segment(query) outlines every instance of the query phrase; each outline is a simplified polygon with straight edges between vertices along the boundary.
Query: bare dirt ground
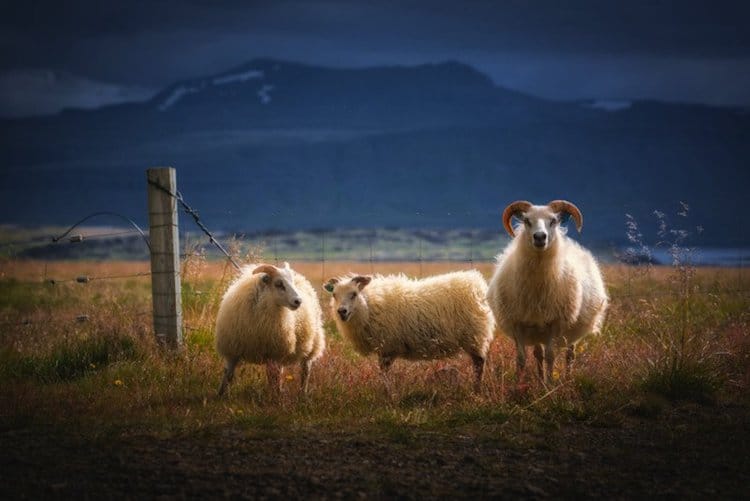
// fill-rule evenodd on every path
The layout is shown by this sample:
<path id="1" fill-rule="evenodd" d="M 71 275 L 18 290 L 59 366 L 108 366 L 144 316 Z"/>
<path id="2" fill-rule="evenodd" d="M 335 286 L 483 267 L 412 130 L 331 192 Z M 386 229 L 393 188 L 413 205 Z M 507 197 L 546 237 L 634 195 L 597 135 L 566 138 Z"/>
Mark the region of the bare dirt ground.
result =
<path id="1" fill-rule="evenodd" d="M 212 430 L 190 435 L 165 438 L 123 433 L 114 438 L 90 438 L 83 429 L 75 433 L 43 429 L 17 428 L 0 430 L 0 499 L 82 498 L 180 499 L 202 497 L 293 498 L 368 498 L 501 497 L 508 498 L 585 497 L 630 499 L 643 497 L 698 498 L 745 498 L 750 479 L 750 431 L 747 404 L 696 405 L 674 405 L 656 418 L 625 417 L 617 426 L 602 428 L 579 422 L 534 432 L 513 430 L 514 422 L 496 429 L 454 433 L 405 430 L 403 434 L 328 430 L 301 431 L 280 430 L 262 434 L 236 427 Z"/>

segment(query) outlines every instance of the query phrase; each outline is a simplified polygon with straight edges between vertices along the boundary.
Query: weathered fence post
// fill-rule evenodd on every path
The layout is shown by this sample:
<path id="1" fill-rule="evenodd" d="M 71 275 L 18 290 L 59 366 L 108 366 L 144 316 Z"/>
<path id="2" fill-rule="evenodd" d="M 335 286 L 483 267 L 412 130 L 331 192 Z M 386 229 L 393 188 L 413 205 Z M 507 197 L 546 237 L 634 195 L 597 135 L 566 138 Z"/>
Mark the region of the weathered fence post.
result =
<path id="1" fill-rule="evenodd" d="M 177 194 L 176 173 L 175 168 L 166 167 L 147 169 L 149 221 L 150 227 L 152 289 L 154 330 L 159 342 L 174 350 L 180 349 L 183 342 L 179 247 L 177 200 L 171 194 Z"/>

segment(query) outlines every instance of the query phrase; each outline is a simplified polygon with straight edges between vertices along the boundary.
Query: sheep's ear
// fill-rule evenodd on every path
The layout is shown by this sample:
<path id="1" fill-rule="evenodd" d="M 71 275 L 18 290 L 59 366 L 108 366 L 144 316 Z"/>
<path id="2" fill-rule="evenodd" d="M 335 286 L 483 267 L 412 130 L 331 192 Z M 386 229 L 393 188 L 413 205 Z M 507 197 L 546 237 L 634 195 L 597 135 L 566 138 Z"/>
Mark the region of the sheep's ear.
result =
<path id="1" fill-rule="evenodd" d="M 356 283 L 360 291 L 371 282 L 371 277 L 367 276 L 357 276 L 353 278 L 352 277 L 352 281 Z"/>
<path id="2" fill-rule="evenodd" d="M 335 284 L 339 281 L 335 278 L 331 278 L 328 282 L 323 285 L 323 289 L 329 293 L 333 293 L 334 288 Z"/>

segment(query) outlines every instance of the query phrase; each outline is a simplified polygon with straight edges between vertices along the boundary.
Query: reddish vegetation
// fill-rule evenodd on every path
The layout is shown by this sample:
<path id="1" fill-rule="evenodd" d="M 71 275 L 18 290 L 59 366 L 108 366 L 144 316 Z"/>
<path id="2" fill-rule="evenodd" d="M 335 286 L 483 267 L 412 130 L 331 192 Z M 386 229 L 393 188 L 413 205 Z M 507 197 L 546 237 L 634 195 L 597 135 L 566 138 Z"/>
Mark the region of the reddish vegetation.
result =
<path id="1" fill-rule="evenodd" d="M 146 262 L 0 262 L 0 448 L 6 451 L 0 463 L 0 497 L 70 497 L 327 496 L 423 497 L 427 496 L 616 497 L 664 496 L 741 497 L 750 478 L 747 389 L 750 382 L 750 310 L 744 270 L 604 267 L 612 304 L 602 336 L 586 338 L 571 379 L 558 379 L 548 388 L 534 380 L 524 393 L 513 391 L 514 359 L 512 344 L 502 335 L 492 345 L 482 395 L 471 394 L 471 365 L 465 355 L 445 362 L 396 363 L 393 369 L 395 399 L 385 396 L 375 360 L 359 358 L 328 324 L 329 349 L 313 370 L 309 399 L 299 399 L 295 371 L 285 373 L 285 391 L 277 401 L 266 393 L 262 369 L 242 365 L 227 399 L 215 399 L 222 365 L 212 346 L 216 306 L 235 270 L 221 262 L 188 260 L 183 269 L 186 350 L 179 357 L 166 357 L 154 345 L 151 331 L 149 278 L 139 277 L 77 283 L 59 281 L 85 274 L 94 277 L 134 275 L 149 270 Z M 468 263 L 310 263 L 291 263 L 318 288 L 324 279 L 346 272 L 401 272 L 416 276 L 466 268 Z M 125 347 L 99 362 L 83 341 L 95 339 Z M 476 265 L 486 277 L 491 273 L 491 262 Z M 86 322 L 75 321 L 82 312 L 89 316 Z M 46 277 L 58 280 L 56 285 L 42 283 Z M 59 372 L 68 363 L 74 372 Z"/>

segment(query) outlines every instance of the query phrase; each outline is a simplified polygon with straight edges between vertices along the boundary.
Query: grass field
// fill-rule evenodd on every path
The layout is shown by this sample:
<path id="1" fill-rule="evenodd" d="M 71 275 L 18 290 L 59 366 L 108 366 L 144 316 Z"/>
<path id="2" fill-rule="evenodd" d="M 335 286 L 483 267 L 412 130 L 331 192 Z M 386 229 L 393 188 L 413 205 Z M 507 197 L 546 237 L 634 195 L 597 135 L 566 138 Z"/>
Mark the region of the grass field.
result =
<path id="1" fill-rule="evenodd" d="M 465 357 L 436 362 L 411 363 L 400 361 L 393 368 L 397 401 L 391 404 L 383 391 L 374 359 L 358 357 L 336 331 L 326 312 L 327 353 L 313 368 L 311 393 L 306 402 L 298 397 L 296 367 L 286 371 L 286 390 L 279 403 L 269 400 L 261 367 L 242 365 L 228 399 L 213 398 L 221 373 L 221 363 L 213 348 L 213 324 L 220 297 L 235 272 L 222 263 L 193 259 L 183 266 L 184 352 L 176 356 L 163 354 L 152 341 L 149 276 L 102 280 L 95 277 L 125 276 L 148 271 L 148 264 L 139 262 L 9 262 L 2 264 L 0 291 L 3 398 L 7 403 L 2 420 L 22 422 L 87 423 L 91 429 L 112 430 L 132 427 L 167 433 L 235 422 L 279 426 L 374 426 L 401 430 L 403 425 L 441 428 L 505 423 L 513 415 L 523 415 L 531 421 L 553 412 L 555 420 L 617 420 L 623 411 L 637 411 L 651 395 L 707 401 L 742 392 L 748 382 L 748 292 L 738 291 L 744 280 L 736 270 L 696 269 L 687 277 L 670 268 L 642 269 L 610 266 L 604 270 L 613 301 L 604 332 L 581 343 L 575 375 L 548 388 L 536 383 L 528 395 L 513 394 L 514 356 L 512 344 L 502 336 L 493 343 L 482 397 L 470 394 L 470 365 Z M 372 265 L 360 263 L 301 263 L 296 267 L 319 288 L 323 278 L 351 271 L 427 275 L 464 267 L 465 263 L 392 263 Z M 88 283 L 62 282 L 83 275 L 91 277 Z M 477 266 L 488 277 L 490 264 Z M 44 277 L 57 279 L 57 284 L 44 283 Z"/>
<path id="2" fill-rule="evenodd" d="M 326 311 L 327 352 L 313 367 L 309 397 L 303 400 L 298 391 L 298 368 L 287 369 L 280 399 L 268 396 L 263 368 L 242 364 L 227 398 L 215 397 L 223 366 L 213 347 L 213 320 L 222 294 L 235 272 L 223 262 L 189 258 L 182 266 L 185 349 L 179 354 L 164 353 L 155 343 L 151 327 L 150 280 L 148 276 L 122 277 L 149 271 L 147 262 L 79 262 L 5 261 L 0 263 L 0 430 L 42 430 L 105 441 L 136 435 L 163 440 L 210 435 L 226 429 L 252 440 L 290 440 L 311 435 L 348 433 L 400 447 L 420 444 L 433 435 L 449 441 L 464 436 L 503 440 L 506 447 L 539 449 L 552 432 L 601 429 L 625 431 L 669 421 L 679 409 L 693 409 L 710 422 L 717 410 L 731 405 L 744 421 L 750 375 L 750 277 L 735 269 L 606 266 L 604 272 L 612 302 L 603 334 L 582 341 L 572 378 L 559 377 L 548 387 L 534 380 L 527 392 L 515 391 L 513 346 L 503 335 L 493 342 L 481 396 L 471 393 L 471 365 L 465 355 L 444 361 L 412 363 L 398 360 L 392 369 L 394 398 L 387 397 L 378 374 L 376 360 L 358 357 L 336 331 Z M 427 275 L 466 267 L 467 263 L 317 263 L 291 263 L 319 289 L 324 278 L 350 271 Z M 475 266 L 488 278 L 492 264 L 480 263 Z M 89 277 L 87 284 L 74 281 L 81 274 Z"/>

